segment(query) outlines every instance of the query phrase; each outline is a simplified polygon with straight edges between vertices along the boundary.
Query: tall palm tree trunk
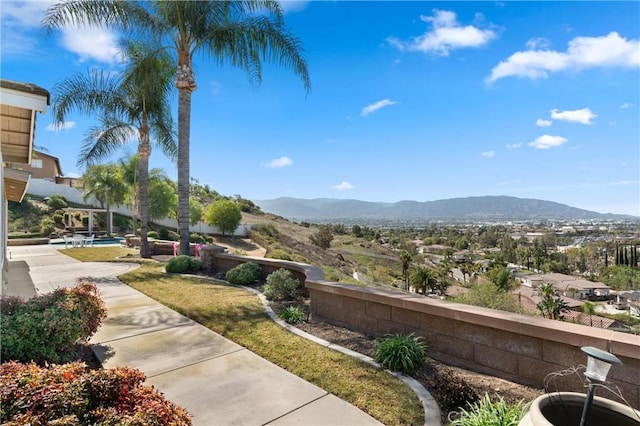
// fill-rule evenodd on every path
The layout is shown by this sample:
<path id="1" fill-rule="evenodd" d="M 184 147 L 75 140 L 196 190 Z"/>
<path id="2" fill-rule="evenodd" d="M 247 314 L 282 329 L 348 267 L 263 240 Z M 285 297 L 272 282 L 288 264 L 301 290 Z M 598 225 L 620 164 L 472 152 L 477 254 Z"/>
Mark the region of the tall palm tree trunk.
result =
<path id="1" fill-rule="evenodd" d="M 177 217 L 180 237 L 180 254 L 185 255 L 190 255 L 189 212 L 190 156 L 189 142 L 190 140 L 190 125 L 191 99 L 192 93 L 196 88 L 195 79 L 191 65 L 191 58 L 188 50 L 180 49 L 178 52 L 178 67 L 176 75 L 176 86 L 179 92 L 178 105 L 178 219 Z"/>
<path id="2" fill-rule="evenodd" d="M 140 254 L 142 258 L 150 258 L 151 256 L 147 235 L 148 229 L 148 201 L 149 163 L 149 159 L 151 152 L 151 147 L 149 139 L 149 129 L 145 116 L 143 124 L 140 129 L 140 143 L 138 147 L 139 161 L 139 203 L 140 225 L 141 232 L 140 235 Z"/>

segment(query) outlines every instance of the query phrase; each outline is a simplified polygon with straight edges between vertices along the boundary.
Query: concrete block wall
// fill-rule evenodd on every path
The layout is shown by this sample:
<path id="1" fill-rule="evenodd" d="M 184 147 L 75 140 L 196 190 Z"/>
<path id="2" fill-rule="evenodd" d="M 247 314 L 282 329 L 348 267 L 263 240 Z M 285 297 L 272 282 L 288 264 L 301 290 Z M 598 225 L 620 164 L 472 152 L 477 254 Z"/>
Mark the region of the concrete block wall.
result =
<path id="1" fill-rule="evenodd" d="M 311 316 L 314 320 L 328 322 L 375 336 L 381 336 L 391 333 L 414 333 L 425 338 L 430 356 L 443 362 L 512 381 L 537 387 L 543 386 L 548 374 L 586 364 L 586 355 L 579 349 L 583 346 L 593 346 L 613 353 L 623 362 L 622 366 L 613 366 L 608 378 L 620 388 L 622 395 L 636 408 L 640 408 L 640 336 L 610 331 L 574 324 L 443 301 L 410 294 L 361 287 L 324 281 L 314 282 L 307 280 L 306 285 L 310 295 Z M 571 374 L 549 378 L 550 390 L 569 390 L 584 392 L 580 375 Z M 615 400 L 614 395 L 600 389 L 598 395 Z"/>
<path id="2" fill-rule="evenodd" d="M 428 346 L 429 356 L 440 361 L 515 382 L 542 388 L 547 375 L 586 364 L 586 355 L 579 349 L 583 346 L 593 346 L 613 353 L 623 362 L 622 366 L 613 366 L 608 378 L 618 387 L 625 398 L 635 409 L 640 409 L 640 336 L 611 331 L 574 324 L 453 303 L 397 291 L 388 291 L 327 281 L 319 268 L 300 263 L 227 254 L 214 246 L 207 246 L 200 252 L 206 270 L 212 272 L 224 272 L 244 262 L 251 261 L 262 265 L 264 277 L 276 269 L 286 268 L 304 282 L 310 298 L 311 318 L 376 336 L 392 333 L 413 333 L 423 337 Z M 550 391 L 559 390 L 585 392 L 581 374 L 569 374 L 564 376 L 554 376 L 548 383 Z M 612 394 L 600 388 L 598 396 L 616 400 Z"/>

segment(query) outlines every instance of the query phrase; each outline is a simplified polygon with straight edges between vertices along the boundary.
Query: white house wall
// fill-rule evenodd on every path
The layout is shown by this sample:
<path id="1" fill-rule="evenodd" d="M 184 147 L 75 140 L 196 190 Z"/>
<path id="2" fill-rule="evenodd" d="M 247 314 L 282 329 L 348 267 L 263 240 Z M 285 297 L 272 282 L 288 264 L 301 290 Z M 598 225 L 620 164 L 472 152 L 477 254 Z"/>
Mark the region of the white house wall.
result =
<path id="1" fill-rule="evenodd" d="M 77 204 L 87 204 L 97 208 L 103 208 L 100 204 L 94 197 L 89 197 L 85 202 L 81 191 L 75 188 L 59 184 L 43 179 L 31 179 L 26 193 L 42 197 L 48 197 L 58 194 L 63 196 L 69 202 Z M 217 227 L 211 226 L 201 222 L 194 226 L 190 226 L 190 232 L 194 233 L 217 234 L 221 234 Z M 152 222 L 168 228 L 177 229 L 177 219 L 167 219 L 155 220 Z M 235 231 L 234 236 L 246 237 L 251 228 L 251 224 L 241 224 Z M 111 206 L 111 211 L 127 216 L 131 217 L 131 209 L 125 206 Z"/>

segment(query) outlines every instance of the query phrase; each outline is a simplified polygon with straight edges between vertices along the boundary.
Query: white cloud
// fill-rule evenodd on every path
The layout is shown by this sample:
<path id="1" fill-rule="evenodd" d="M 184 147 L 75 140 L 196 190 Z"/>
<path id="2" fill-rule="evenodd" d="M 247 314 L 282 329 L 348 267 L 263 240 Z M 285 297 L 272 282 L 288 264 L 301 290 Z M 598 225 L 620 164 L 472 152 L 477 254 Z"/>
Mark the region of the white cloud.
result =
<path id="1" fill-rule="evenodd" d="M 640 181 L 636 180 L 620 180 L 622 181 L 611 182 L 610 181 L 609 186 L 621 186 L 638 185 L 640 182 Z"/>
<path id="2" fill-rule="evenodd" d="M 620 107 L 620 109 L 625 109 L 633 107 L 633 104 L 628 102 L 624 102 Z"/>
<path id="3" fill-rule="evenodd" d="M 552 121 L 549 120 L 539 119 L 536 121 L 536 125 L 539 127 L 548 127 L 552 125 Z"/>
<path id="4" fill-rule="evenodd" d="M 493 158 L 495 155 L 495 151 L 484 151 L 486 152 L 482 152 L 481 155 L 484 158 Z"/>
<path id="5" fill-rule="evenodd" d="M 508 144 L 506 146 L 507 149 L 517 149 L 522 147 L 523 145 L 523 143 L 521 141 L 520 143 Z"/>
<path id="6" fill-rule="evenodd" d="M 354 189 L 355 187 L 350 183 L 346 181 L 344 181 L 339 184 L 334 186 L 333 185 L 333 189 L 340 191 Z"/>
<path id="7" fill-rule="evenodd" d="M 266 167 L 271 168 L 280 168 L 290 166 L 293 164 L 293 160 L 288 157 L 284 156 L 273 160 L 268 163 L 265 164 Z"/>
<path id="8" fill-rule="evenodd" d="M 116 33 L 96 27 L 81 27 L 79 28 L 66 28 L 61 31 L 62 35 L 62 43 L 64 48 L 78 55 L 82 62 L 90 59 L 105 63 L 112 64 L 124 61 L 118 45 L 118 37 Z"/>
<path id="9" fill-rule="evenodd" d="M 614 31 L 605 36 L 597 37 L 576 37 L 570 41 L 566 52 L 533 49 L 517 52 L 493 68 L 490 76 L 486 80 L 488 84 L 503 78 L 513 76 L 534 79 L 547 78 L 550 73 L 568 70 L 573 71 L 579 71 L 591 68 L 627 68 L 631 69 L 640 67 L 640 40 L 628 40 Z"/>
<path id="10" fill-rule="evenodd" d="M 39 38 L 40 21 L 44 15 L 45 11 L 55 0 L 41 1 L 3 1 L 0 10 L 0 19 L 1 47 L 3 55 L 23 55 L 32 53 L 38 44 Z"/>
<path id="11" fill-rule="evenodd" d="M 547 39 L 543 37 L 534 37 L 536 38 L 532 38 L 526 42 L 526 47 L 531 50 L 540 49 L 547 49 L 550 45 L 550 41 Z"/>
<path id="12" fill-rule="evenodd" d="M 384 99 L 369 105 L 363 108 L 360 115 L 364 117 L 382 108 L 393 105 L 397 104 L 397 102 L 396 101 L 392 101 L 388 99 Z"/>
<path id="13" fill-rule="evenodd" d="M 528 144 L 536 149 L 548 149 L 560 146 L 568 140 L 566 138 L 559 136 L 543 135 Z"/>
<path id="14" fill-rule="evenodd" d="M 76 126 L 76 122 L 72 121 L 66 121 L 68 122 L 58 123 L 53 123 L 46 126 L 45 130 L 50 131 L 57 131 L 68 130 L 73 128 Z"/>
<path id="15" fill-rule="evenodd" d="M 493 39 L 497 38 L 497 34 L 493 31 L 489 29 L 481 29 L 473 25 L 461 26 L 457 21 L 455 12 L 450 11 L 434 10 L 434 16 L 427 16 L 421 15 L 421 20 L 432 25 L 432 30 L 412 39 L 411 41 L 403 41 L 391 36 L 387 40 L 390 44 L 403 51 L 418 51 L 426 53 L 431 53 L 442 56 L 448 56 L 451 50 L 463 48 L 474 48 L 483 46 Z"/>
<path id="16" fill-rule="evenodd" d="M 592 119 L 598 117 L 588 108 L 582 108 L 584 109 L 575 110 L 559 111 L 556 109 L 551 110 L 551 118 L 555 120 L 561 120 L 589 125 L 593 124 Z"/>

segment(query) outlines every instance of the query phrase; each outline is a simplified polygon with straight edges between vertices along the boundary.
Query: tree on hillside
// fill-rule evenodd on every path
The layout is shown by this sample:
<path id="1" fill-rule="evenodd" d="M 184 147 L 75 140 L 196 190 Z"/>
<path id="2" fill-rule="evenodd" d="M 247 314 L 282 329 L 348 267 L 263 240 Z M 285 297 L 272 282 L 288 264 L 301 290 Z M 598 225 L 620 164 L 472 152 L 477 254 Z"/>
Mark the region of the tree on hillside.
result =
<path id="1" fill-rule="evenodd" d="M 170 180 L 162 170 L 158 169 L 152 169 L 150 176 L 148 188 L 148 216 L 149 220 L 163 219 L 169 217 L 174 217 L 178 202 L 175 183 Z"/>
<path id="2" fill-rule="evenodd" d="M 487 278 L 493 283 L 494 283 L 499 290 L 506 292 L 513 290 L 517 283 L 507 268 L 502 265 L 496 265 L 487 272 Z"/>
<path id="3" fill-rule="evenodd" d="M 323 225 L 319 227 L 317 232 L 309 237 L 310 241 L 315 245 L 324 249 L 328 249 L 334 237 L 331 225 Z"/>
<path id="4" fill-rule="evenodd" d="M 415 288 L 418 293 L 426 294 L 427 289 L 431 290 L 435 290 L 438 284 L 437 280 L 433 276 L 433 272 L 429 268 L 423 267 L 419 267 L 412 273 L 410 277 L 410 281 L 411 285 Z"/>
<path id="5" fill-rule="evenodd" d="M 191 196 L 189 202 L 190 212 L 189 216 L 190 220 L 190 225 L 193 226 L 199 223 L 203 219 L 204 213 L 204 206 L 199 202 L 197 198 Z"/>
<path id="6" fill-rule="evenodd" d="M 399 258 L 401 262 L 402 272 L 404 282 L 405 286 L 405 289 L 408 290 L 409 284 L 408 275 L 408 271 L 412 258 L 411 254 L 407 251 L 406 250 L 402 250 L 399 255 Z"/>
<path id="7" fill-rule="evenodd" d="M 123 180 L 121 168 L 114 164 L 107 164 L 105 165 L 98 165 L 90 166 L 85 172 L 82 177 L 83 198 L 86 202 L 92 195 L 100 204 L 102 208 L 106 208 L 108 218 L 110 215 L 110 211 L 111 205 L 118 205 L 122 204 L 125 198 L 126 190 L 126 186 Z M 107 220 L 108 225 L 107 232 L 112 234 L 111 221 Z"/>
<path id="8" fill-rule="evenodd" d="M 242 217 L 240 209 L 233 201 L 221 199 L 213 202 L 207 209 L 205 213 L 205 219 L 208 224 L 217 227 L 222 233 L 224 235 L 228 233 L 233 234 L 240 224 Z"/>
<path id="9" fill-rule="evenodd" d="M 151 152 L 151 140 L 169 157 L 174 157 L 177 149 L 168 99 L 173 70 L 169 56 L 164 51 L 151 56 L 144 46 L 131 41 L 122 43 L 129 62 L 123 75 L 113 75 L 108 72 L 93 70 L 85 74 L 77 73 L 57 83 L 54 89 L 53 109 L 56 122 L 63 123 L 71 111 L 75 110 L 90 115 L 98 115 L 101 123 L 90 128 L 78 158 L 78 165 L 92 165 L 105 158 L 132 140 L 138 140 L 137 155 L 138 172 L 132 175 L 131 170 L 127 171 L 126 180 L 133 180 L 139 191 L 133 200 L 132 210 L 139 210 L 141 234 L 141 242 L 140 253 L 142 257 L 151 257 L 147 240 L 149 159 Z"/>
<path id="10" fill-rule="evenodd" d="M 197 86 L 193 69 L 193 59 L 197 55 L 212 59 L 219 65 L 228 64 L 245 70 L 252 81 L 260 85 L 262 78 L 262 61 L 274 62 L 293 70 L 302 80 L 306 91 L 310 91 L 310 80 L 300 41 L 287 31 L 280 3 L 274 0 L 244 1 L 165 1 L 144 2 L 109 0 L 81 1 L 77 0 L 57 3 L 50 7 L 43 21 L 45 28 L 52 29 L 82 23 L 105 27 L 117 27 L 135 33 L 144 33 L 155 40 L 153 44 L 172 49 L 176 52 L 177 70 L 175 84 L 179 92 L 178 107 L 178 176 L 180 248 L 182 254 L 189 255 L 189 209 L 191 97 Z"/>

